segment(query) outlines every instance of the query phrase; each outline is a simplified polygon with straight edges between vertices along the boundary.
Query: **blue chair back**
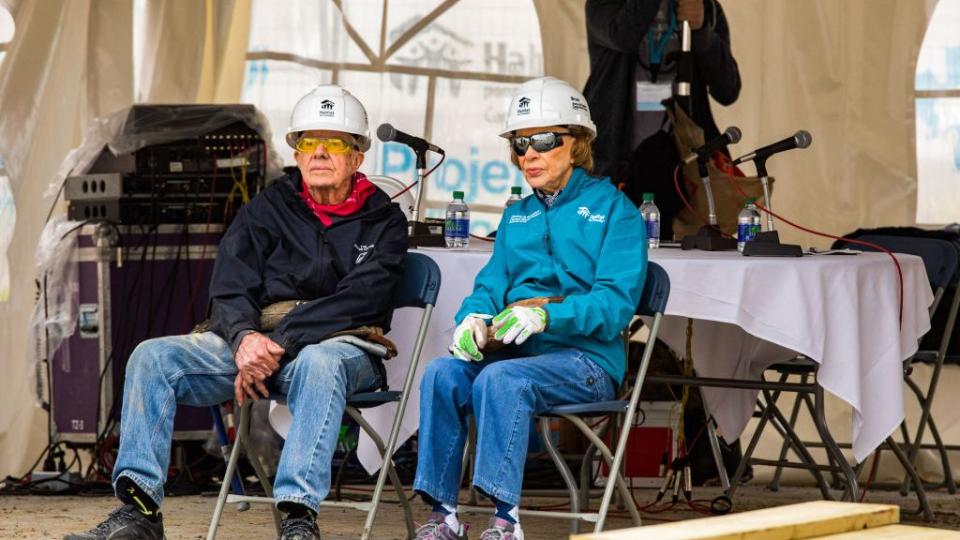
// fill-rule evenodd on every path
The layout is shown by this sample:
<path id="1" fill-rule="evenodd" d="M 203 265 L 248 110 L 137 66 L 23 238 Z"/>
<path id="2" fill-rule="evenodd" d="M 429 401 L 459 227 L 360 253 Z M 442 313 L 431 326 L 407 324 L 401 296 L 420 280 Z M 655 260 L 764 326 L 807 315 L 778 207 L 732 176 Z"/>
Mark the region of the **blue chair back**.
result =
<path id="1" fill-rule="evenodd" d="M 653 262 L 648 262 L 648 266 L 641 299 L 636 312 L 637 315 L 652 316 L 658 313 L 664 313 L 667 303 L 670 291 L 670 281 L 667 272 L 659 265 Z"/>
<path id="2" fill-rule="evenodd" d="M 948 287 L 957 276 L 960 265 L 960 254 L 957 244 L 948 240 L 933 238 L 894 236 L 882 235 L 864 235 L 856 239 L 876 244 L 896 253 L 904 253 L 918 256 L 923 260 L 928 278 L 931 284 L 935 289 Z M 845 242 L 843 247 L 865 251 L 878 251 L 867 246 Z"/>
<path id="3" fill-rule="evenodd" d="M 423 308 L 429 305 L 436 305 L 441 282 L 441 273 L 439 267 L 435 261 L 426 255 L 417 253 L 407 253 L 404 258 L 405 270 L 399 286 L 394 296 L 393 307 L 418 307 Z"/>

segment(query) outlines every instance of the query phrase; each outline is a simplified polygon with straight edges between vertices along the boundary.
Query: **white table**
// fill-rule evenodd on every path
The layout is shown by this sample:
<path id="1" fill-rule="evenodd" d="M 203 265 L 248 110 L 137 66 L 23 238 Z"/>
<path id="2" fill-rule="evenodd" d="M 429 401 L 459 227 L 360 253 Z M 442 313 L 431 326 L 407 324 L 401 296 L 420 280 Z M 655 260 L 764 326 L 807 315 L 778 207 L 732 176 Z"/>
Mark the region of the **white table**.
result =
<path id="1" fill-rule="evenodd" d="M 671 279 L 671 293 L 659 337 L 681 354 L 686 350 L 686 318 L 694 318 L 693 343 L 694 367 L 702 377 L 757 379 L 768 365 L 802 354 L 821 364 L 817 381 L 826 389 L 853 407 L 852 449 L 857 460 L 864 460 L 903 420 L 902 361 L 916 351 L 919 339 L 930 327 L 927 309 L 933 298 L 921 259 L 898 254 L 904 276 L 903 328 L 898 328 L 898 288 L 895 268 L 890 258 L 883 254 L 821 255 L 799 258 L 746 258 L 735 252 L 701 252 L 662 248 L 651 252 L 651 259 L 664 267 Z M 416 379 L 430 360 L 447 352 L 454 328 L 453 318 L 462 300 L 472 289 L 474 277 L 489 257 L 489 252 L 420 249 L 437 261 L 444 277 Z M 729 440 L 739 437 L 753 412 L 757 391 L 705 388 L 705 398 L 722 434 Z M 386 364 L 391 388 L 399 388 L 409 360 L 402 351 L 410 351 L 419 317 L 404 309 L 395 313 L 391 335 L 402 353 Z M 419 420 L 419 390 L 417 382 L 409 399 L 398 444 L 416 432 Z M 387 433 L 397 405 L 392 404 L 363 412 L 380 433 Z M 382 463 L 371 441 L 362 435 L 358 452 L 361 463 L 372 472 Z"/>
<path id="2" fill-rule="evenodd" d="M 897 255 L 905 277 L 902 328 L 898 319 L 899 290 L 896 269 L 889 256 L 875 253 L 806 256 L 802 258 L 770 258 L 744 257 L 735 252 L 708 252 L 658 249 L 650 257 L 663 267 L 671 278 L 671 292 L 659 336 L 675 351 L 685 352 L 687 318 L 694 318 L 692 349 L 695 369 L 701 377 L 758 379 L 768 365 L 802 354 L 819 363 L 818 382 L 823 388 L 850 404 L 853 409 L 852 441 L 854 457 L 861 462 L 898 427 L 904 416 L 902 362 L 917 350 L 919 338 L 931 328 L 927 308 L 934 300 L 921 258 L 909 255 Z M 751 416 L 756 400 L 757 391 L 704 388 L 705 398 L 722 434 L 729 440 L 739 437 Z"/>

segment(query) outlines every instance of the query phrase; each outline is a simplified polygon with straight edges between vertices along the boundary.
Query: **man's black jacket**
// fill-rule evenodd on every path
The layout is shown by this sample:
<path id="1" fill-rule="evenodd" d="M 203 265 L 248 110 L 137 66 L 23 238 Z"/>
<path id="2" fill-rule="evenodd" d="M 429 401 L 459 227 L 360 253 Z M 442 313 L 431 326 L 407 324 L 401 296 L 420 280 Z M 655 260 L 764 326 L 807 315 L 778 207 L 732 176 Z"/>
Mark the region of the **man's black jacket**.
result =
<path id="1" fill-rule="evenodd" d="M 392 312 L 391 300 L 401 277 L 408 242 L 406 217 L 380 188 L 369 197 L 360 211 L 350 216 L 333 218 L 333 223 L 326 228 L 298 195 L 303 183 L 297 171 L 276 181 L 242 208 L 221 241 L 211 281 L 208 311 L 213 330 L 236 350 L 243 335 L 250 331 L 259 331 L 261 309 L 273 303 L 286 300 L 307 300 L 292 310 L 268 336 L 284 348 L 288 359 L 295 358 L 302 348 L 320 341 L 331 333 L 364 325 L 380 326 L 388 331 Z"/>
<path id="2" fill-rule="evenodd" d="M 601 176 L 613 176 L 616 181 L 622 181 L 626 163 L 633 151 L 634 89 L 640 44 L 657 13 L 662 0 L 588 0 L 585 7 L 590 71 L 584 90 L 598 133 L 593 146 L 595 163 L 594 172 Z M 731 51 L 729 27 L 722 9 L 715 0 L 705 0 L 704 26 L 693 33 L 694 70 L 691 88 L 693 119 L 704 131 L 705 138 L 710 139 L 720 134 L 713 119 L 707 93 L 724 106 L 733 103 L 739 95 L 741 84 L 738 67 Z"/>

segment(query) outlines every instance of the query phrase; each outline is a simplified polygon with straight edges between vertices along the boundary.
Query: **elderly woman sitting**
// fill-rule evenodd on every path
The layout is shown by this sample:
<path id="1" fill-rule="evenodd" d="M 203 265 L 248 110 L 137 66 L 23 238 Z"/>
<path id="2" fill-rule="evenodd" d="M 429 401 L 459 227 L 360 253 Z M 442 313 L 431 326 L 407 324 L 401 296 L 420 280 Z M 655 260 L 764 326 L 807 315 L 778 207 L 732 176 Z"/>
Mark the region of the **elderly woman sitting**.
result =
<path id="1" fill-rule="evenodd" d="M 496 503 L 496 512 L 480 539 L 523 540 L 517 513 L 532 417 L 556 405 L 610 400 L 624 376 L 626 359 L 619 335 L 630 320 L 639 301 L 646 271 L 647 251 L 643 221 L 635 206 L 606 179 L 591 178 L 592 158 L 590 144 L 596 133 L 585 98 L 566 82 L 546 76 L 521 85 L 512 100 L 502 137 L 509 139 L 514 161 L 535 193 L 505 210 L 498 229 L 494 252 L 456 316 L 457 327 L 450 349 L 454 356 L 435 359 L 427 367 L 421 383 L 419 455 L 415 488 L 434 509 L 418 532 L 417 539 L 466 539 L 466 531 L 456 513 L 461 461 L 470 415 L 475 416 L 478 433 L 473 485 Z"/>

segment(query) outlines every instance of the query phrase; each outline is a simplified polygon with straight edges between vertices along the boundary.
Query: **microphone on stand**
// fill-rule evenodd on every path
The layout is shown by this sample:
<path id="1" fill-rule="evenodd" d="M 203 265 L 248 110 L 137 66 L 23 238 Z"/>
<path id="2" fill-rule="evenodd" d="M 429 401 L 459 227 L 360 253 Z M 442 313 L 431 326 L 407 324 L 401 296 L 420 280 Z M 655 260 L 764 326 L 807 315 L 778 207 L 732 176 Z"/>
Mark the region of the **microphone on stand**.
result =
<path id="1" fill-rule="evenodd" d="M 733 161 L 734 166 L 749 161 L 754 162 L 762 187 L 764 195 L 764 204 L 767 216 L 767 231 L 758 236 L 764 235 L 759 244 L 751 248 L 748 253 L 745 247 L 744 255 L 787 256 L 800 256 L 801 254 L 799 246 L 780 244 L 775 228 L 774 219 L 771 213 L 773 209 L 770 188 L 769 176 L 766 167 L 766 160 L 773 155 L 796 148 L 806 148 L 812 143 L 812 136 L 806 130 L 799 130 L 792 136 L 760 148 Z"/>
<path id="2" fill-rule="evenodd" d="M 741 130 L 735 126 L 729 126 L 722 134 L 699 147 L 692 149 L 690 154 L 683 158 L 683 163 L 688 164 L 699 158 L 708 156 L 716 150 L 729 145 L 738 143 L 742 135 Z"/>
<path id="3" fill-rule="evenodd" d="M 408 222 L 408 231 L 410 246 L 443 246 L 443 234 L 435 234 L 421 219 L 421 211 L 425 191 L 423 182 L 426 175 L 426 151 L 431 151 L 445 156 L 445 151 L 441 148 L 422 138 L 414 136 L 398 130 L 388 123 L 384 123 L 377 128 L 377 137 L 383 142 L 389 142 L 393 141 L 410 147 L 415 152 L 417 176 L 413 185 L 418 185 L 415 205 L 410 208 L 411 216 Z"/>
<path id="4" fill-rule="evenodd" d="M 394 141 L 410 147 L 416 152 L 422 153 L 428 150 L 440 154 L 446 154 L 443 149 L 429 142 L 422 138 L 414 136 L 398 130 L 388 123 L 384 123 L 379 126 L 377 130 L 377 137 L 383 142 L 387 142 Z"/>
<path id="5" fill-rule="evenodd" d="M 760 148 L 733 161 L 734 165 L 749 161 L 753 161 L 761 163 L 774 154 L 789 150 L 796 148 L 806 148 L 812 143 L 812 136 L 806 130 L 799 130 L 792 136 L 766 146 Z"/>

